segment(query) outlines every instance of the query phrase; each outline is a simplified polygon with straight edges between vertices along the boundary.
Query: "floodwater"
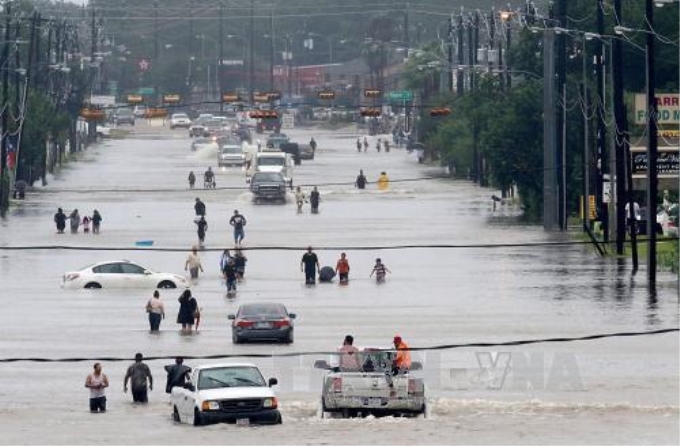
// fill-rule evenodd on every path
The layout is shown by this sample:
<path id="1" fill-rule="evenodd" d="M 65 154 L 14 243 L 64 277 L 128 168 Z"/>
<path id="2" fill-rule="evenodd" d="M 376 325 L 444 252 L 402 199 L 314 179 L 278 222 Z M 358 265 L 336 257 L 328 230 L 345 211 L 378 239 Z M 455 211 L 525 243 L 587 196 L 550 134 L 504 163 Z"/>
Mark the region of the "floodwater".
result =
<path id="1" fill-rule="evenodd" d="M 295 204 L 253 204 L 239 168 L 217 170 L 218 191 L 188 190 L 186 178 L 192 169 L 200 179 L 208 166 L 217 169 L 214 152 L 191 152 L 186 132 L 138 127 L 137 136 L 102 142 L 48 181 L 49 185 L 12 209 L 0 226 L 0 246 L 63 246 L 133 248 L 137 240 L 153 240 L 156 248 L 179 248 L 177 252 L 40 249 L 0 251 L 3 321 L 0 327 L 0 358 L 133 357 L 137 350 L 149 356 L 314 352 L 333 351 L 347 334 L 353 334 L 359 346 L 388 347 L 394 334 L 400 334 L 413 348 L 475 342 L 499 342 L 671 328 L 678 326 L 678 277 L 660 272 L 658 293 L 652 298 L 646 291 L 644 270 L 633 276 L 628 263 L 599 258 L 588 245 L 548 246 L 539 244 L 567 238 L 517 221 L 517 210 L 505 205 L 494 211 L 490 197 L 495 191 L 441 178 L 440 168 L 418 164 L 416 157 L 400 149 L 377 153 L 372 142 L 368 153 L 356 153 L 354 131 L 290 130 L 295 141 L 306 142 L 312 134 L 318 142 L 316 159 L 295 167 L 295 184 L 318 185 L 322 198 L 319 214 L 296 213 Z M 148 361 L 157 382 L 147 406 L 135 406 L 121 388 L 128 362 L 101 361 L 110 381 L 107 415 L 90 415 L 84 381 L 94 361 L 49 363 L 29 362 L 0 363 L 0 427 L 2 444 L 152 444 L 359 444 L 518 444 L 678 444 L 678 332 L 668 334 L 518 346 L 432 350 L 413 354 L 423 362 L 430 400 L 429 418 L 320 419 L 316 416 L 323 372 L 311 368 L 318 355 L 253 360 L 267 377 L 277 376 L 284 425 L 268 427 L 219 425 L 197 428 L 172 423 L 162 366 L 172 360 Z M 196 196 L 206 201 L 209 226 L 202 261 L 206 271 L 192 289 L 204 311 L 199 334 L 182 337 L 175 322 L 179 290 L 161 290 L 167 313 L 159 335 L 149 335 L 144 306 L 152 290 L 96 291 L 60 289 L 62 273 L 102 260 L 129 259 L 159 271 L 183 273 L 186 250 L 197 241 L 192 209 Z M 242 302 L 279 301 L 297 314 L 294 345 L 232 345 L 227 318 Z M 247 251 L 246 279 L 234 299 L 227 298 L 218 268 L 219 249 L 233 245 L 228 219 L 236 208 L 247 217 L 245 248 L 270 248 Z M 326 284 L 306 288 L 299 264 L 305 246 L 313 245 L 323 265 L 334 265 L 342 250 L 351 264 L 350 285 Z M 97 208 L 103 217 L 101 234 L 56 235 L 52 219 L 57 207 L 89 214 Z M 420 181 L 393 181 L 388 191 L 378 191 L 374 183 L 362 192 L 352 186 L 360 168 L 373 183 L 383 170 L 394 180 L 430 177 Z M 385 284 L 377 285 L 369 276 L 375 258 L 380 256 L 391 271 Z M 457 245 L 453 248 L 359 249 L 400 245 Z M 524 246 L 493 247 L 499 244 L 529 244 Z"/>

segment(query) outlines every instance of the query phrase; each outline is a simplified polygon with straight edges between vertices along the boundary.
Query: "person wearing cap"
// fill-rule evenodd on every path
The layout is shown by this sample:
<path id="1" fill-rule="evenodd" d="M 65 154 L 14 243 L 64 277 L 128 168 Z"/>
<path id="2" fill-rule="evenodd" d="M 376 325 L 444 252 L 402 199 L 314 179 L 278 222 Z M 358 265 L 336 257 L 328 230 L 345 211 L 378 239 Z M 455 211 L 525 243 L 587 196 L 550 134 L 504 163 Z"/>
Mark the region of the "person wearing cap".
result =
<path id="1" fill-rule="evenodd" d="M 147 388 L 147 378 L 149 385 L 149 390 L 153 390 L 153 378 L 148 366 L 142 362 L 144 356 L 140 353 L 136 353 L 135 358 L 135 363 L 129 366 L 124 381 L 124 392 L 127 393 L 128 387 L 128 381 L 131 380 L 131 391 L 134 403 L 148 403 Z"/>
<path id="2" fill-rule="evenodd" d="M 393 373 L 394 375 L 405 372 L 409 370 L 411 366 L 411 358 L 410 354 L 409 347 L 402 339 L 398 334 L 393 340 L 393 344 L 396 351 L 396 356 L 393 362 Z"/>

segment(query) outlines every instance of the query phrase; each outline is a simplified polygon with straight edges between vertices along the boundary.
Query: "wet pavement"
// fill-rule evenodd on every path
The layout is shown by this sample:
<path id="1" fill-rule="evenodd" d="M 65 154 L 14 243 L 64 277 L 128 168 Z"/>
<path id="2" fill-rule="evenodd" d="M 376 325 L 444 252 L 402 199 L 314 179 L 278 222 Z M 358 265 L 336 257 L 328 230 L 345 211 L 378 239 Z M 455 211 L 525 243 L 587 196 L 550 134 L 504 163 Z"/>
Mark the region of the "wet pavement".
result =
<path id="1" fill-rule="evenodd" d="M 254 204 L 247 189 L 242 169 L 217 169 L 215 152 L 191 152 L 187 131 L 140 128 L 127 139 L 106 141 L 88 150 L 49 180 L 49 184 L 12 209 L 8 218 L 0 223 L 0 246 L 40 246 L 46 249 L 0 251 L 4 323 L 0 329 L 0 357 L 133 357 L 138 350 L 147 356 L 202 355 L 328 351 L 336 348 L 346 334 L 354 334 L 358 346 L 388 347 L 397 332 L 414 348 L 470 342 L 491 342 L 649 330 L 678 327 L 678 276 L 660 272 L 658 294 L 652 299 L 646 291 L 644 270 L 632 277 L 627 262 L 598 258 L 590 246 L 543 246 L 539 244 L 568 239 L 519 222 L 517 209 L 505 205 L 494 211 L 490 197 L 495 191 L 443 178 L 441 168 L 418 164 L 416 156 L 401 149 L 376 153 L 373 142 L 367 153 L 356 153 L 354 130 L 330 131 L 297 129 L 285 132 L 304 143 L 313 135 L 318 143 L 316 159 L 295 167 L 294 181 L 308 191 L 317 184 L 322 196 L 319 214 L 297 213 L 290 196 L 286 204 Z M 315 356 L 255 360 L 266 376 L 278 377 L 284 424 L 276 427 L 246 428 L 225 424 L 197 429 L 173 424 L 164 388 L 166 359 L 148 362 L 158 382 L 147 407 L 133 406 L 121 387 L 127 362 L 102 362 L 112 384 L 108 390 L 109 414 L 89 415 L 84 381 L 93 361 L 54 363 L 17 362 L 0 364 L 0 443 L 321 443 L 341 444 L 364 443 L 678 443 L 678 333 L 555 344 L 429 351 L 416 354 L 424 362 L 432 415 L 427 419 L 317 420 L 321 372 L 311 369 Z M 167 313 L 159 335 L 149 335 L 144 306 L 152 290 L 62 290 L 61 274 L 100 260 L 130 259 L 156 270 L 182 274 L 188 248 L 197 242 L 192 205 L 197 196 L 206 203 L 209 226 L 202 261 L 206 271 L 192 289 L 204 311 L 199 335 L 181 336 L 175 322 L 179 290 L 161 290 Z M 226 316 L 243 302 L 278 301 L 297 314 L 294 345 L 233 345 Z M 248 259 L 246 277 L 235 298 L 228 298 L 218 268 L 219 250 L 233 246 L 229 217 L 237 208 L 247 219 L 245 246 Z M 313 245 L 323 265 L 334 265 L 342 251 L 347 253 L 351 267 L 349 287 L 334 283 L 305 287 L 299 259 L 307 245 Z M 58 206 L 90 214 L 97 208 L 103 217 L 101 234 L 56 235 L 52 217 Z M 192 169 L 199 179 L 209 165 L 217 172 L 218 191 L 189 190 L 186 178 Z M 178 248 L 176 252 L 98 250 L 89 248 L 133 248 L 138 240 L 154 240 L 154 248 Z M 380 256 L 392 272 L 380 286 L 369 277 L 375 258 Z M 362 249 L 408 245 L 479 245 L 471 248 Z M 393 180 L 388 191 L 378 191 L 374 182 L 382 170 Z M 360 168 L 372 183 L 362 192 L 352 186 Z M 47 249 L 58 245 L 86 247 L 82 250 Z M 498 244 L 525 244 L 529 246 L 493 247 Z"/>

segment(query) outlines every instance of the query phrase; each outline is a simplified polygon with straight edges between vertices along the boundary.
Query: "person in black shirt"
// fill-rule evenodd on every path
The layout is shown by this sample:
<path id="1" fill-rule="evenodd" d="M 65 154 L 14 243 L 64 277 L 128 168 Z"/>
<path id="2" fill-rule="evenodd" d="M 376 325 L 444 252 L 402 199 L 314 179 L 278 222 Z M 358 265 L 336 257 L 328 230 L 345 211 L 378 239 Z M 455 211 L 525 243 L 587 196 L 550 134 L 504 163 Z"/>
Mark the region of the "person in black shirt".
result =
<path id="1" fill-rule="evenodd" d="M 240 246 L 243 239 L 245 235 L 244 232 L 244 226 L 246 225 L 246 221 L 245 217 L 241 214 L 239 214 L 238 210 L 235 210 L 233 215 L 230 220 L 230 225 L 234 226 L 234 240 L 236 246 Z"/>
<path id="2" fill-rule="evenodd" d="M 363 170 L 360 170 L 360 174 L 358 175 L 356 180 L 355 185 L 358 189 L 365 189 L 367 183 L 368 183 L 366 178 L 364 175 Z"/>
<path id="3" fill-rule="evenodd" d="M 56 212 L 54 216 L 54 221 L 56 225 L 57 231 L 59 234 L 63 234 L 66 226 L 66 215 L 63 211 L 62 208 L 58 208 L 57 214 Z"/>
<path id="4" fill-rule="evenodd" d="M 198 237 L 200 246 L 201 245 L 203 245 L 205 237 L 206 232 L 208 228 L 208 224 L 204 216 L 200 216 L 200 218 L 196 223 L 198 227 L 197 232 Z"/>
<path id="5" fill-rule="evenodd" d="M 194 207 L 196 216 L 205 216 L 206 214 L 206 207 L 204 203 L 197 196 L 196 201 Z"/>
<path id="6" fill-rule="evenodd" d="M 320 195 L 316 186 L 315 185 L 310 195 L 310 199 L 311 209 L 312 213 L 318 213 L 318 209 L 320 201 Z"/>
<path id="7" fill-rule="evenodd" d="M 316 278 L 316 274 L 320 268 L 317 255 L 312 251 L 312 247 L 309 246 L 306 253 L 302 256 L 301 265 L 301 271 L 305 271 L 305 278 L 306 284 L 315 284 Z"/>

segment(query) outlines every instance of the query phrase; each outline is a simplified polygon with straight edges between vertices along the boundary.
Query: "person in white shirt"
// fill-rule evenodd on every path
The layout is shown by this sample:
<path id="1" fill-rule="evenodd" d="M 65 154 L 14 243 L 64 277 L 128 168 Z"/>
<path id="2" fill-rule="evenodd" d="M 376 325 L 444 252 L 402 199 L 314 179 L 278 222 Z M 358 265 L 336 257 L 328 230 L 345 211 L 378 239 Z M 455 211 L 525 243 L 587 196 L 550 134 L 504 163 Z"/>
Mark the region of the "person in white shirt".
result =
<path id="1" fill-rule="evenodd" d="M 191 251 L 188 256 L 185 263 L 185 271 L 189 269 L 191 276 L 192 279 L 197 279 L 199 271 L 204 272 L 198 254 L 198 248 L 195 246 L 193 246 Z"/>

